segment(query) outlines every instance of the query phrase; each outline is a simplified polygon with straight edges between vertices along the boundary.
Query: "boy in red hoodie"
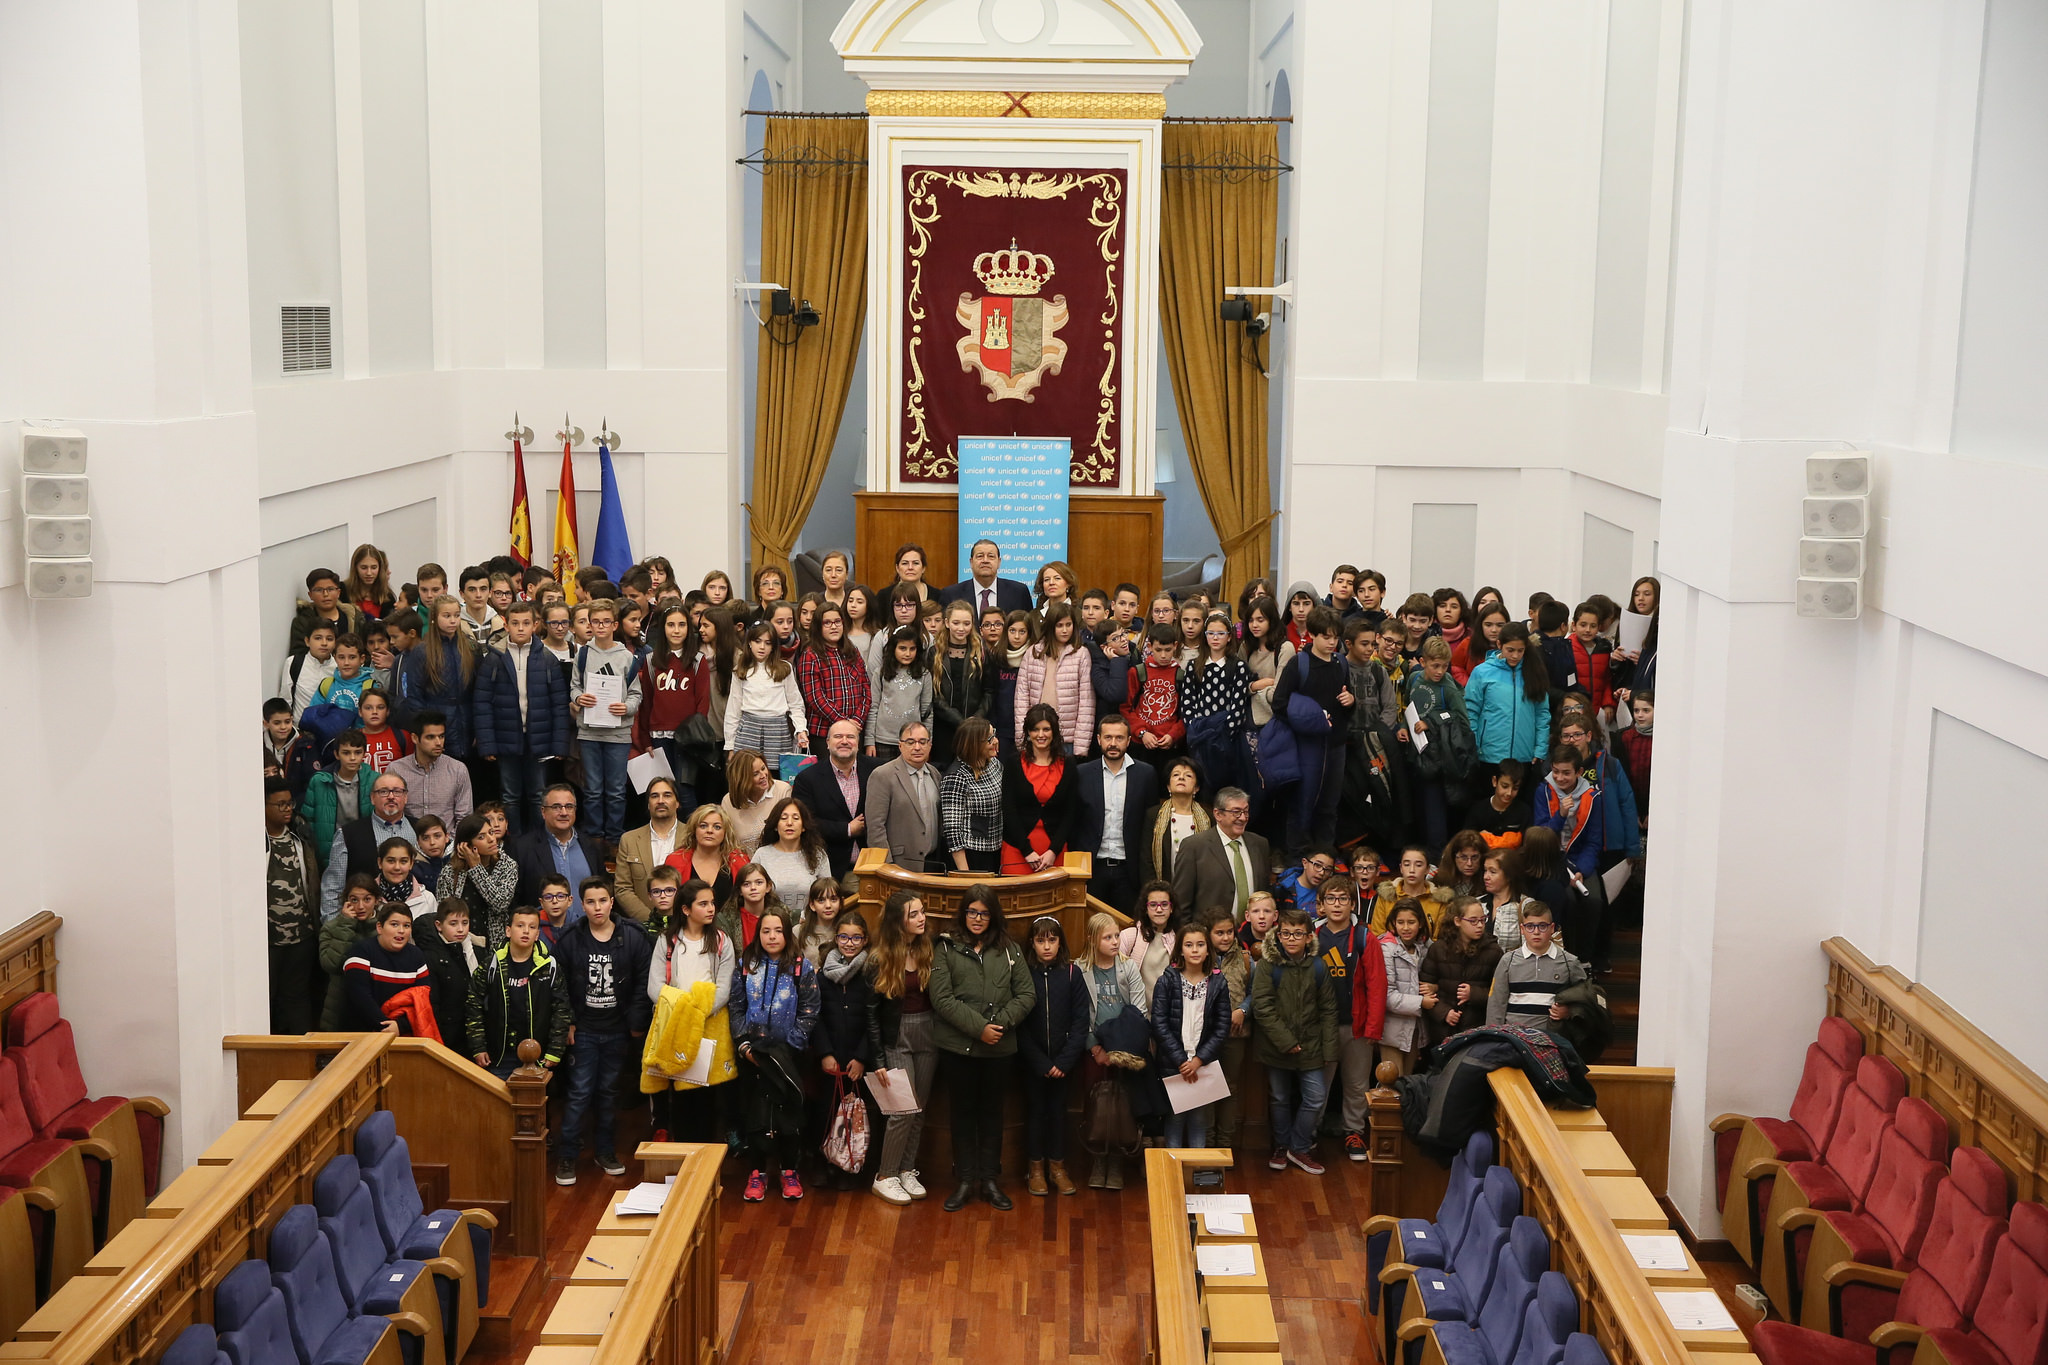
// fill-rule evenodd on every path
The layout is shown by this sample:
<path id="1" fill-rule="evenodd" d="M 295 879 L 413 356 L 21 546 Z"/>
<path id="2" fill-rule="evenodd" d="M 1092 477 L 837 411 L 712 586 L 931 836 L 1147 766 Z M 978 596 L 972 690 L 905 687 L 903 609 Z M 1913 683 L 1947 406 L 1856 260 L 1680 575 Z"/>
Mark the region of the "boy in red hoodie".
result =
<path id="1" fill-rule="evenodd" d="M 1612 645 L 1599 635 L 1600 609 L 1595 603 L 1588 601 L 1578 605 L 1574 612 L 1570 644 L 1579 686 L 1603 716 L 1612 719 L 1615 698 L 1609 675 Z"/>
<path id="2" fill-rule="evenodd" d="M 1174 626 L 1155 623 L 1146 628 L 1147 656 L 1130 667 L 1125 700 L 1120 709 L 1132 729 L 1134 753 L 1157 769 L 1163 791 L 1168 766 L 1181 749 L 1186 727 L 1180 716 L 1179 673 L 1180 632 Z"/>

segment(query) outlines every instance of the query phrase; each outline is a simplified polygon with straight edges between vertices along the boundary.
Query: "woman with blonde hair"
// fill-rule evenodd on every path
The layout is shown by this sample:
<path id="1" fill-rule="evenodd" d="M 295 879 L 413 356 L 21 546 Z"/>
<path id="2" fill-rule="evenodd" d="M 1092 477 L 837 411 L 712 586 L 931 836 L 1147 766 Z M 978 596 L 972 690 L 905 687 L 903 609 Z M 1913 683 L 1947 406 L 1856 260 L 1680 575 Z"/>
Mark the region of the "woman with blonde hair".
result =
<path id="1" fill-rule="evenodd" d="M 717 903 L 722 905 L 733 892 L 735 875 L 748 861 L 734 834 L 734 826 L 720 805 L 704 804 L 695 808 L 687 818 L 665 865 L 675 868 L 686 883 L 693 879 L 703 881 L 713 889 Z M 688 908 L 679 893 L 678 910 Z"/>
<path id="2" fill-rule="evenodd" d="M 790 795 L 790 785 L 778 779 L 762 754 L 752 749 L 735 749 L 728 758 L 726 765 L 727 793 L 719 808 L 740 850 L 750 855 L 760 842 L 767 817 L 777 801 Z"/>

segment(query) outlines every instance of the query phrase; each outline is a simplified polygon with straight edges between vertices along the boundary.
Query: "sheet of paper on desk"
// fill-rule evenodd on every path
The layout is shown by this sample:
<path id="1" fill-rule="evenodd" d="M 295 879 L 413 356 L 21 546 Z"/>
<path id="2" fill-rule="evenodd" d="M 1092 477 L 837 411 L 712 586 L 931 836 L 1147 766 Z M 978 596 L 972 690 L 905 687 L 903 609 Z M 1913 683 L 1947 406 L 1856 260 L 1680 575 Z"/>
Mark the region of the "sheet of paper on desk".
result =
<path id="1" fill-rule="evenodd" d="M 657 1214 L 662 1210 L 673 1179 L 659 1183 L 647 1182 L 638 1184 L 617 1204 L 617 1213 L 623 1216 Z"/>
<path id="2" fill-rule="evenodd" d="M 1622 1234 L 1622 1238 L 1639 1268 L 1646 1270 L 1684 1271 L 1688 1265 L 1682 1240 L 1678 1235 L 1665 1233 Z"/>
<path id="3" fill-rule="evenodd" d="M 1191 1194 L 1185 1196 L 1186 1210 L 1189 1214 L 1248 1214 L 1252 1212 L 1249 1196 L 1242 1194 Z"/>
<path id="4" fill-rule="evenodd" d="M 1717 1294 L 1711 1291 L 1659 1291 L 1657 1298 L 1672 1326 L 1680 1332 L 1732 1332 L 1740 1330 Z"/>
<path id="5" fill-rule="evenodd" d="M 1204 1277 L 1227 1277 L 1250 1276 L 1256 1273 L 1255 1259 L 1252 1246 L 1237 1244 L 1203 1244 L 1196 1247 L 1197 1269 Z"/>
<path id="6" fill-rule="evenodd" d="M 1238 1214 L 1218 1213 L 1205 1214 L 1206 1227 L 1210 1233 L 1226 1235 L 1242 1235 L 1246 1230 L 1243 1216 Z"/>

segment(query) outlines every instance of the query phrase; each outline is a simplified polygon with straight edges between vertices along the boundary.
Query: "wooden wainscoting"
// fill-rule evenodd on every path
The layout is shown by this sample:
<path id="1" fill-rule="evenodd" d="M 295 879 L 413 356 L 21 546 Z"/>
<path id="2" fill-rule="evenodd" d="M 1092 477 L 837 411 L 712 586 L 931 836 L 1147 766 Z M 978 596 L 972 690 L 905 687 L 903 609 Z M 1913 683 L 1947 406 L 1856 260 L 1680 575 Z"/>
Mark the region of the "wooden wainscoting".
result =
<path id="1" fill-rule="evenodd" d="M 1146 597 L 1157 590 L 1162 577 L 1164 495 L 1071 494 L 1067 558 L 1081 578 L 1080 588 L 1099 586 L 1110 591 L 1118 582 L 1134 582 Z M 899 545 L 920 544 L 927 552 L 927 579 L 941 586 L 958 580 L 958 494 L 950 489 L 942 492 L 855 492 L 855 579 L 881 591 L 893 580 L 893 557 Z"/>

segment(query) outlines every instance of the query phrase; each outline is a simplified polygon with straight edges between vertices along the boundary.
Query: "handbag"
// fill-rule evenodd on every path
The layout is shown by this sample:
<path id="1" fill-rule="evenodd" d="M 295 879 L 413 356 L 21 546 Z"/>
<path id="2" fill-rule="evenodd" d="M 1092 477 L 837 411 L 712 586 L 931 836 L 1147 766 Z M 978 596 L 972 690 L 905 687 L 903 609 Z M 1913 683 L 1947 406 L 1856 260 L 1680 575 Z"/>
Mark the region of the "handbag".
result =
<path id="1" fill-rule="evenodd" d="M 866 1106 L 856 1090 L 849 1091 L 843 1076 L 835 1079 L 835 1107 L 821 1151 L 830 1164 L 849 1173 L 859 1173 L 865 1164 L 870 1140 L 869 1121 Z"/>
<path id="2" fill-rule="evenodd" d="M 700 712 L 686 718 L 682 725 L 674 732 L 673 743 L 700 756 L 718 751 L 723 745 L 723 736 L 712 724 L 708 715 Z"/>
<path id="3" fill-rule="evenodd" d="M 1104 1151 L 1114 1150 L 1135 1151 L 1143 1139 L 1123 1083 L 1112 1077 L 1105 1077 L 1094 1085 L 1090 1091 L 1084 1119 L 1083 1141 L 1091 1150 Z"/>

